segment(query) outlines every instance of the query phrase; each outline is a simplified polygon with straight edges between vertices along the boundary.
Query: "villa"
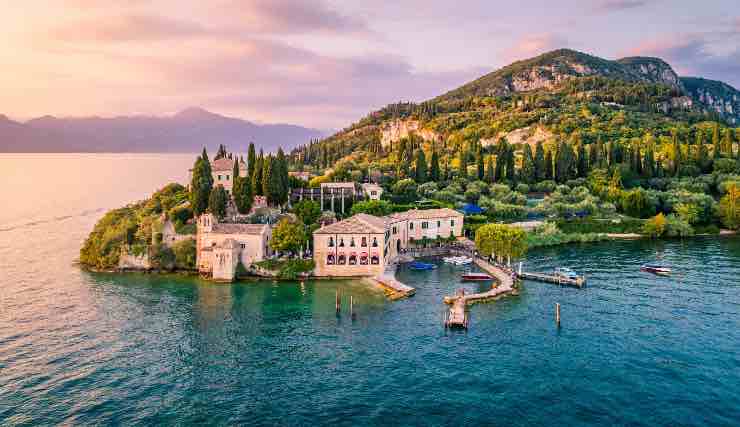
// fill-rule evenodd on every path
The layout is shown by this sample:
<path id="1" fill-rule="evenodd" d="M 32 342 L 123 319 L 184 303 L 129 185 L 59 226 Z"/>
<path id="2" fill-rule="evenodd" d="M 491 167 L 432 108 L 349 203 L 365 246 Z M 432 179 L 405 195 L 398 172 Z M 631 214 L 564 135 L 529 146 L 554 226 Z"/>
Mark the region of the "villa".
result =
<path id="1" fill-rule="evenodd" d="M 211 165 L 213 181 L 213 186 L 222 185 L 228 194 L 231 194 L 233 186 L 233 176 L 234 160 L 228 157 L 224 157 L 212 161 Z M 240 160 L 239 167 L 239 176 L 243 178 L 247 176 L 247 167 L 246 162 Z"/>
<path id="2" fill-rule="evenodd" d="M 372 183 L 363 183 L 361 186 L 366 196 L 370 200 L 380 200 L 382 193 L 383 193 L 383 189 L 380 185 Z"/>
<path id="3" fill-rule="evenodd" d="M 426 210 L 412 210 L 383 217 L 364 214 L 358 214 L 344 220 L 320 228 L 313 233 L 314 260 L 316 265 L 315 276 L 333 276 L 337 277 L 360 276 L 374 276 L 382 273 L 387 265 L 405 249 L 416 246 L 420 242 L 441 238 L 458 237 L 462 236 L 464 215 L 452 209 L 443 208 Z"/>

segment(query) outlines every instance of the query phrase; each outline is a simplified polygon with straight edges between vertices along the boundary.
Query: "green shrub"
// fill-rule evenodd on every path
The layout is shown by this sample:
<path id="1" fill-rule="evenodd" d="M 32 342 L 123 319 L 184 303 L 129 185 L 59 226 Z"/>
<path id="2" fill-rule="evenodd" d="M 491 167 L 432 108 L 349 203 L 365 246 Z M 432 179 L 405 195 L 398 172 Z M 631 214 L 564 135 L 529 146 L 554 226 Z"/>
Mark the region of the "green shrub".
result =
<path id="1" fill-rule="evenodd" d="M 184 270 L 194 270 L 196 266 L 196 243 L 194 239 L 185 239 L 187 240 L 182 240 L 172 245 L 172 251 L 174 254 L 174 262 L 176 268 Z"/>

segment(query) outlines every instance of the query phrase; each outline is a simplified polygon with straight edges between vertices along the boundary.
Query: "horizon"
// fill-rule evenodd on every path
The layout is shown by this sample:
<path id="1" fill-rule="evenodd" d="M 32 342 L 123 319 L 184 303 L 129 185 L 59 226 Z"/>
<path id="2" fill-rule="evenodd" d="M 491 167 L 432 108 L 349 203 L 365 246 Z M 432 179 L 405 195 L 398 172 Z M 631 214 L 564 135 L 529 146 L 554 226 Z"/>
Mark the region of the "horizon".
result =
<path id="1" fill-rule="evenodd" d="M 7 40 L 1 48 L 5 72 L 0 85 L 7 101 L 0 114 L 22 121 L 47 115 L 65 118 L 93 117 L 164 116 L 195 106 L 220 115 L 263 124 L 289 124 L 324 130 L 341 129 L 388 103 L 429 99 L 518 60 L 529 58 L 564 47 L 607 59 L 629 56 L 650 56 L 664 59 L 679 75 L 718 80 L 737 88 L 740 84 L 740 17 L 729 0 L 715 0 L 710 7 L 687 1 L 631 0 L 569 1 L 553 6 L 541 1 L 538 7 L 472 2 L 461 8 L 438 2 L 421 6 L 417 1 L 384 8 L 326 0 L 316 3 L 298 0 L 232 2 L 224 0 L 209 5 L 208 14 L 198 2 L 180 3 L 174 8 L 165 0 L 150 4 L 76 1 L 72 5 L 56 0 L 32 0 L 21 6 L 9 6 L 3 19 Z"/>

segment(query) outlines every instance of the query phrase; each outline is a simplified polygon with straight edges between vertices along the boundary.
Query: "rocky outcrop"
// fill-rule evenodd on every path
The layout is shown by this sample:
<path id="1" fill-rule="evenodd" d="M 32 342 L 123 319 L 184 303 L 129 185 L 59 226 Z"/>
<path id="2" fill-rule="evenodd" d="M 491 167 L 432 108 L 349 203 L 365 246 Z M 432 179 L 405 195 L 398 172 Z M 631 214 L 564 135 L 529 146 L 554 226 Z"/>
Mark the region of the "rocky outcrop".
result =
<path id="1" fill-rule="evenodd" d="M 118 269 L 122 271 L 129 271 L 133 270 L 138 271 L 146 271 L 152 268 L 148 253 L 147 251 L 140 254 L 136 254 L 132 252 L 130 247 L 124 244 L 121 248 L 121 252 L 119 258 Z"/>
<path id="2" fill-rule="evenodd" d="M 707 112 L 716 113 L 729 122 L 733 124 L 740 124 L 740 92 L 731 86 L 722 82 L 700 78 L 686 77 L 681 78 L 681 79 L 689 95 L 695 100 L 697 105 Z"/>
<path id="3" fill-rule="evenodd" d="M 507 132 L 499 132 L 496 137 L 490 138 L 481 138 L 481 143 L 484 147 L 492 145 L 498 142 L 501 138 L 505 138 L 509 144 L 527 144 L 533 146 L 540 142 L 544 143 L 553 138 L 554 134 L 545 128 L 538 126 L 530 126 Z"/>
<path id="4" fill-rule="evenodd" d="M 625 70 L 635 75 L 638 80 L 654 83 L 662 84 L 673 87 L 684 92 L 684 88 L 679 77 L 668 63 L 659 58 L 645 57 L 628 57 L 615 61 L 624 66 Z"/>
<path id="5" fill-rule="evenodd" d="M 441 136 L 437 133 L 431 130 L 421 128 L 419 121 L 415 120 L 407 120 L 395 119 L 384 123 L 380 128 L 380 134 L 381 144 L 384 148 L 412 134 L 416 135 L 429 142 L 441 140 Z"/>

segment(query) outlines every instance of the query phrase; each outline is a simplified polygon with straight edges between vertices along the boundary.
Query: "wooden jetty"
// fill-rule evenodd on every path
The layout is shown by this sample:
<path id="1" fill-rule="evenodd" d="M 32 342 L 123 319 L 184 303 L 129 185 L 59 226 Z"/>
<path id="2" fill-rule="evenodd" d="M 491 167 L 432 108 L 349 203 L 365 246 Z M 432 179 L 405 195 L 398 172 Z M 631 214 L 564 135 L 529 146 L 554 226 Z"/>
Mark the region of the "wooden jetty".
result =
<path id="1" fill-rule="evenodd" d="M 465 295 L 464 291 L 460 290 L 454 297 L 445 297 L 444 302 L 451 305 L 445 317 L 445 327 L 457 327 L 468 328 L 469 321 L 465 308 L 469 304 L 494 300 L 511 293 L 515 291 L 514 284 L 514 277 L 517 275 L 493 265 L 475 256 L 474 262 L 482 269 L 494 277 L 496 284 L 487 292 Z"/>
<path id="2" fill-rule="evenodd" d="M 578 277 L 574 279 L 566 278 L 552 274 L 525 272 L 518 272 L 518 277 L 523 279 L 556 284 L 563 286 L 568 286 L 580 288 L 584 287 L 586 283 L 585 277 Z"/>

